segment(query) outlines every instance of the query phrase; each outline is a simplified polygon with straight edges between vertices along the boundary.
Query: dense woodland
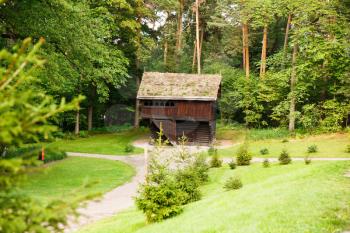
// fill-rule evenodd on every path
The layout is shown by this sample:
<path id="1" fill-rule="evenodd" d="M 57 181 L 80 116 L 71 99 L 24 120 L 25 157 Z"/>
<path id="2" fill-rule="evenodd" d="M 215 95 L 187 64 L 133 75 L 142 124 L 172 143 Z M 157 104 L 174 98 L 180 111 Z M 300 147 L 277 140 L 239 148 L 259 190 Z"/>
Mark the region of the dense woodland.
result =
<path id="1" fill-rule="evenodd" d="M 108 108 L 115 104 L 124 104 L 135 110 L 137 87 L 143 71 L 198 73 L 219 73 L 223 75 L 222 93 L 218 115 L 223 122 L 239 122 L 251 127 L 288 127 L 292 131 L 296 129 L 336 131 L 348 125 L 350 86 L 350 2 L 337 0 L 274 0 L 140 0 L 114 0 L 104 1 L 82 0 L 56 0 L 6 0 L 0 6 L 0 47 L 10 49 L 18 47 L 25 38 L 30 37 L 36 42 L 43 37 L 45 42 L 38 54 L 46 61 L 42 68 L 35 71 L 35 78 L 27 88 L 50 95 L 58 102 L 63 98 L 70 100 L 79 95 L 85 96 L 85 100 L 81 102 L 80 110 L 63 113 L 51 120 L 64 131 L 83 130 L 103 126 L 103 116 Z"/>

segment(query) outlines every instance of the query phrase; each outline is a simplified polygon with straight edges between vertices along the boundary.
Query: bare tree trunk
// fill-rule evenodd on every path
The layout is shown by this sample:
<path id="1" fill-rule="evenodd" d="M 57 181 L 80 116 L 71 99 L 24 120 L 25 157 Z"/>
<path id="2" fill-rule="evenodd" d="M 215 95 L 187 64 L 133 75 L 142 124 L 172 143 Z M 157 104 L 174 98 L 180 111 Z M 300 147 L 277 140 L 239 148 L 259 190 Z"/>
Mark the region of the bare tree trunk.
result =
<path id="1" fill-rule="evenodd" d="M 80 110 L 77 110 L 76 114 L 75 127 L 75 133 L 77 136 L 80 132 Z"/>
<path id="2" fill-rule="evenodd" d="M 242 51 L 243 65 L 243 69 L 245 72 L 246 68 L 246 63 L 245 65 L 246 59 L 246 53 L 245 44 L 246 46 L 245 39 L 245 28 L 243 23 L 242 26 Z"/>
<path id="3" fill-rule="evenodd" d="M 166 69 L 167 68 L 167 64 L 168 50 L 168 43 L 167 39 L 165 39 L 164 48 L 164 68 Z"/>
<path id="4" fill-rule="evenodd" d="M 290 84 L 291 86 L 291 95 L 290 104 L 289 123 L 289 130 L 290 132 L 294 132 L 295 130 L 295 114 L 296 100 L 296 96 L 295 89 L 297 81 L 296 67 L 297 53 L 298 49 L 298 45 L 296 43 L 293 48 L 292 63 L 292 68 Z"/>
<path id="5" fill-rule="evenodd" d="M 250 70 L 249 47 L 249 33 L 248 26 L 245 22 L 243 25 L 243 39 L 244 55 L 243 54 L 244 59 L 244 63 L 245 69 L 244 69 L 246 73 L 246 78 L 249 78 L 250 74 Z"/>
<path id="6" fill-rule="evenodd" d="M 139 128 L 140 120 L 140 102 L 137 98 L 136 100 L 135 112 L 134 127 L 135 128 Z M 140 84 L 140 80 L 137 76 L 136 80 L 136 84 L 137 88 L 138 91 Z"/>
<path id="7" fill-rule="evenodd" d="M 93 105 L 91 104 L 92 105 L 88 106 L 88 129 L 89 131 L 92 130 L 93 122 Z"/>
<path id="8" fill-rule="evenodd" d="M 196 39 L 194 42 L 193 56 L 192 67 L 192 72 L 196 71 L 195 70 L 196 62 L 196 60 L 197 46 Z"/>
<path id="9" fill-rule="evenodd" d="M 178 21 L 176 37 L 176 49 L 177 59 L 180 60 L 180 54 L 182 46 L 182 41 L 183 23 L 183 14 L 184 4 L 184 0 L 179 0 L 179 4 Z"/>
<path id="10" fill-rule="evenodd" d="M 267 25 L 264 26 L 263 39 L 262 49 L 261 58 L 260 75 L 261 79 L 262 78 L 265 76 L 266 70 L 266 64 L 267 48 L 267 36 L 268 30 Z"/>
<path id="11" fill-rule="evenodd" d="M 288 16 L 288 19 L 285 32 L 284 45 L 284 50 L 285 54 L 286 54 L 288 46 L 289 32 L 291 24 L 292 17 L 290 13 Z"/>
<path id="12" fill-rule="evenodd" d="M 199 43 L 200 44 L 199 26 L 199 0 L 196 0 L 196 7 L 195 5 L 196 13 L 196 39 L 197 55 L 197 73 L 200 74 L 201 74 L 201 60 L 200 47 Z"/>

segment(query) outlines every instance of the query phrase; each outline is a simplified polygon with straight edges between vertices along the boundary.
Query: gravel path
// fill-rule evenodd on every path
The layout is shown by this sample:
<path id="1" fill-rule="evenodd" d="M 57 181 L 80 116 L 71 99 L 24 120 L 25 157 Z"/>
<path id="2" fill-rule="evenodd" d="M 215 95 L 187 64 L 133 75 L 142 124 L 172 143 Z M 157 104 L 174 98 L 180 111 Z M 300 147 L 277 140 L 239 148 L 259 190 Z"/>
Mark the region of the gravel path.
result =
<path id="1" fill-rule="evenodd" d="M 106 159 L 124 162 L 133 166 L 137 172 L 131 181 L 120 186 L 105 194 L 98 200 L 90 201 L 86 203 L 86 205 L 78 210 L 81 215 L 76 221 L 72 221 L 69 225 L 64 231 L 68 233 L 76 231 L 83 226 L 114 215 L 134 205 L 134 201 L 133 198 L 136 194 L 139 183 L 144 182 L 145 172 L 145 161 L 144 156 L 126 156 L 104 155 L 95 154 L 73 153 L 68 153 L 69 156 L 75 156 L 93 158 L 97 158 Z"/>

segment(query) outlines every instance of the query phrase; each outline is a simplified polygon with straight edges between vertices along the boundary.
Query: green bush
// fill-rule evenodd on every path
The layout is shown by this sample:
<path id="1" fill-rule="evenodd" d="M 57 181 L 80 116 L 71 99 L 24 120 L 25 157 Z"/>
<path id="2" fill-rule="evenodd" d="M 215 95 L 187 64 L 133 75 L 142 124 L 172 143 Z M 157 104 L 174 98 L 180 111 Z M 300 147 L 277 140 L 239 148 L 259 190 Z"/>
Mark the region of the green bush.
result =
<path id="1" fill-rule="evenodd" d="M 311 160 L 307 155 L 304 159 L 305 164 L 307 165 L 311 164 Z"/>
<path id="2" fill-rule="evenodd" d="M 232 168 L 232 170 L 235 169 L 236 169 L 237 165 L 234 160 L 231 160 L 228 164 L 231 170 Z"/>
<path id="3" fill-rule="evenodd" d="M 228 191 L 231 190 L 236 190 L 242 188 L 243 186 L 241 179 L 238 177 L 231 177 L 225 182 L 224 189 Z"/>
<path id="4" fill-rule="evenodd" d="M 244 144 L 245 145 L 240 146 L 237 152 L 236 157 L 236 161 L 238 166 L 243 166 L 250 165 L 250 161 L 252 160 L 252 156 L 249 152 L 248 150 L 248 146 Z"/>
<path id="5" fill-rule="evenodd" d="M 170 178 L 164 178 L 160 184 L 152 182 L 142 185 L 139 191 L 139 196 L 135 199 L 137 207 L 145 213 L 148 222 L 158 222 L 168 218 L 170 218 L 179 214 L 183 211 L 182 203 L 183 203 L 187 196 L 185 192 L 177 188 L 176 182 Z"/>
<path id="6" fill-rule="evenodd" d="M 179 169 L 175 174 L 176 188 L 184 192 L 185 194 L 184 196 L 181 204 L 186 204 L 191 202 L 196 201 L 201 199 L 201 193 L 199 189 L 200 184 L 202 183 L 195 167 L 190 167 L 183 169 Z"/>
<path id="7" fill-rule="evenodd" d="M 124 150 L 126 153 L 130 153 L 134 151 L 135 149 L 135 147 L 131 144 L 127 144 L 124 149 Z"/>
<path id="8" fill-rule="evenodd" d="M 214 153 L 214 154 L 211 159 L 210 162 L 210 167 L 213 168 L 217 168 L 222 166 L 222 161 L 219 157 L 217 153 Z"/>
<path id="9" fill-rule="evenodd" d="M 266 168 L 270 167 L 270 163 L 268 159 L 265 159 L 263 162 L 263 167 Z"/>
<path id="10" fill-rule="evenodd" d="M 286 138 L 282 140 L 282 143 L 286 143 L 290 141 Z"/>
<path id="11" fill-rule="evenodd" d="M 209 157 L 210 156 L 214 156 L 212 155 L 217 154 L 217 149 L 213 148 L 215 147 L 210 147 L 208 150 Z"/>
<path id="12" fill-rule="evenodd" d="M 347 145 L 346 152 L 349 153 L 350 153 L 350 145 Z"/>
<path id="13" fill-rule="evenodd" d="M 80 131 L 79 133 L 79 137 L 82 138 L 88 138 L 89 136 L 89 135 L 88 131 Z"/>
<path id="14" fill-rule="evenodd" d="M 10 158 L 17 157 L 23 157 L 27 158 L 32 157 L 37 158 L 41 160 L 41 157 L 42 149 L 40 146 L 36 145 L 34 146 L 30 146 L 18 148 L 14 147 L 9 149 L 7 153 L 6 157 Z M 66 153 L 56 148 L 45 148 L 44 153 L 44 163 L 48 163 L 53 161 L 65 159 L 68 155 Z"/>
<path id="15" fill-rule="evenodd" d="M 314 153 L 318 152 L 318 148 L 317 145 L 312 145 L 308 147 L 307 152 L 310 153 Z"/>
<path id="16" fill-rule="evenodd" d="M 66 134 L 65 132 L 64 139 L 69 140 L 73 140 L 77 139 L 77 135 L 75 135 L 75 134 L 71 132 L 67 132 Z"/>
<path id="17" fill-rule="evenodd" d="M 209 166 L 207 163 L 205 154 L 201 154 L 197 156 L 196 156 L 195 160 L 192 165 L 196 172 L 199 179 L 202 183 L 206 182 L 209 180 L 208 169 L 209 171 Z"/>
<path id="18" fill-rule="evenodd" d="M 66 152 L 60 150 L 56 148 L 49 148 L 45 149 L 44 163 L 47 163 L 59 160 L 65 159 L 67 156 Z"/>
<path id="19" fill-rule="evenodd" d="M 278 160 L 279 160 L 279 161 L 281 165 L 285 165 L 290 164 L 292 160 L 291 159 L 288 152 L 286 152 L 288 151 L 284 149 L 281 153 Z"/>
<path id="20" fill-rule="evenodd" d="M 260 154 L 262 155 L 266 155 L 269 154 L 269 150 L 266 148 L 264 148 L 260 150 Z"/>

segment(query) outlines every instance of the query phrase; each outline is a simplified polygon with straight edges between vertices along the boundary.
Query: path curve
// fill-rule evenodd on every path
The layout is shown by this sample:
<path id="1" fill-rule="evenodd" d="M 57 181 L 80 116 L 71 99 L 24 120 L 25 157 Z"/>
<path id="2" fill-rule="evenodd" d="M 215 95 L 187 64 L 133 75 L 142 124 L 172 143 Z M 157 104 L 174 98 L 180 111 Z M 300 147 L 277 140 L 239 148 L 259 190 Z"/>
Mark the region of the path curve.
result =
<path id="1" fill-rule="evenodd" d="M 65 230 L 66 233 L 74 232 L 86 225 L 93 223 L 104 218 L 110 217 L 134 205 L 133 197 L 135 197 L 137 193 L 137 189 L 139 184 L 143 182 L 145 178 L 145 161 L 144 157 L 139 155 L 127 156 L 106 155 L 94 154 L 76 153 L 68 152 L 67 154 L 70 156 L 105 159 L 123 162 L 133 166 L 136 170 L 136 174 L 131 181 L 120 186 L 119 186 L 103 195 L 100 199 L 96 200 L 89 201 L 82 207 L 77 210 L 80 214 L 78 219 L 71 222 Z"/>

